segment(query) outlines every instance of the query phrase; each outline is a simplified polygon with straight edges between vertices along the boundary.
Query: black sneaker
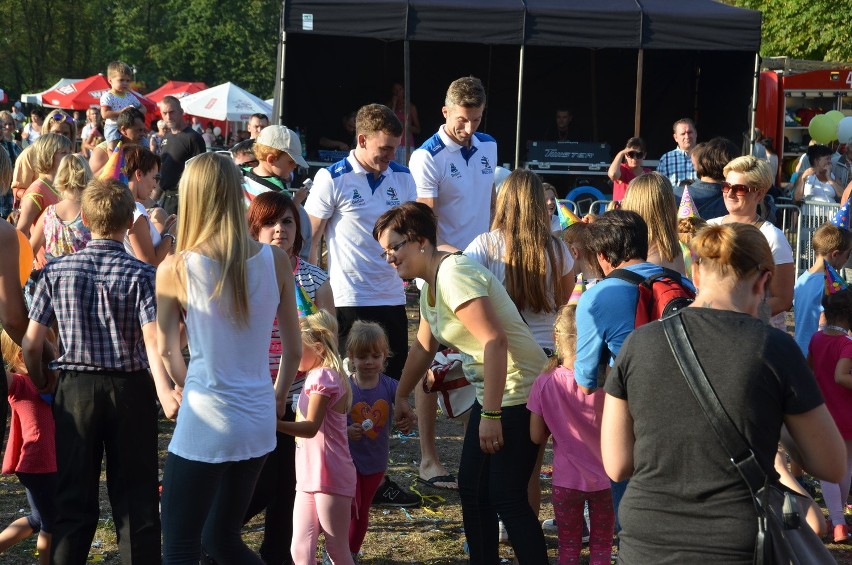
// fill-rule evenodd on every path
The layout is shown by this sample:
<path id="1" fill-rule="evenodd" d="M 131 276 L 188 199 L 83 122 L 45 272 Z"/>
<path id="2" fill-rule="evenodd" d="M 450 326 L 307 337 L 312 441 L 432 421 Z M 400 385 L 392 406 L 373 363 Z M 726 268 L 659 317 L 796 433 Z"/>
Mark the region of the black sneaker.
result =
<path id="1" fill-rule="evenodd" d="M 412 492 L 405 491 L 386 476 L 384 481 L 375 494 L 373 499 L 372 504 L 376 506 L 408 507 L 419 506 L 422 501 L 420 496 Z"/>

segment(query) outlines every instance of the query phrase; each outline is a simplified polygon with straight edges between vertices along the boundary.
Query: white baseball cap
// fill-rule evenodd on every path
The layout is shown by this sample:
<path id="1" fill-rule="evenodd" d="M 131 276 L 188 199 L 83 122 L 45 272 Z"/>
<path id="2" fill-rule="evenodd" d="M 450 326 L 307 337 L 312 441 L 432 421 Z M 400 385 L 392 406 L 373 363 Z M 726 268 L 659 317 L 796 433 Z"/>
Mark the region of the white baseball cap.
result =
<path id="1" fill-rule="evenodd" d="M 302 156 L 302 147 L 298 135 L 287 127 L 278 125 L 272 125 L 264 128 L 256 140 L 256 143 L 264 145 L 285 152 L 301 167 L 308 168 L 308 164 Z"/>

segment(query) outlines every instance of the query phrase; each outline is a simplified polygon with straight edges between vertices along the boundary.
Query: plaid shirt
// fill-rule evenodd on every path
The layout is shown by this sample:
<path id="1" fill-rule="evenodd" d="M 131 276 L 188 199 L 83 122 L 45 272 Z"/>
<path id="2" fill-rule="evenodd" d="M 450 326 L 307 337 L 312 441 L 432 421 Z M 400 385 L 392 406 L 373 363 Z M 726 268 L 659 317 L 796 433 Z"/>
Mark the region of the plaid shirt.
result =
<path id="1" fill-rule="evenodd" d="M 52 369 L 91 372 L 133 372 L 147 369 L 149 365 L 145 351 L 141 327 L 156 320 L 155 280 L 156 268 L 134 258 L 125 251 L 122 242 L 106 239 L 93 240 L 84 249 L 74 254 L 60 257 L 48 263 L 37 284 L 29 317 L 42 325 L 49 326 L 56 319 L 58 323 L 62 354 L 48 366 Z"/>
<path id="2" fill-rule="evenodd" d="M 668 177 L 673 186 L 677 186 L 684 181 L 698 179 L 690 157 L 688 153 L 678 148 L 666 153 L 660 158 L 657 170 L 661 175 Z"/>

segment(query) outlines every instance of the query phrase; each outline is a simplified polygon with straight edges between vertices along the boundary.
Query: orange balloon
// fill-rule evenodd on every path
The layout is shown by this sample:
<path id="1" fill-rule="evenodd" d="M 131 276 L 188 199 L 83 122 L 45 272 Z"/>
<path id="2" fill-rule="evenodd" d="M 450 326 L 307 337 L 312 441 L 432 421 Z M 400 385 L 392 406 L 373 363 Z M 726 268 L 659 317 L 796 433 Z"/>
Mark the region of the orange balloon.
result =
<path id="1" fill-rule="evenodd" d="M 26 283 L 32 271 L 34 257 L 31 245 L 25 234 L 21 230 L 16 230 L 19 242 L 19 267 L 20 281 L 22 286 Z"/>

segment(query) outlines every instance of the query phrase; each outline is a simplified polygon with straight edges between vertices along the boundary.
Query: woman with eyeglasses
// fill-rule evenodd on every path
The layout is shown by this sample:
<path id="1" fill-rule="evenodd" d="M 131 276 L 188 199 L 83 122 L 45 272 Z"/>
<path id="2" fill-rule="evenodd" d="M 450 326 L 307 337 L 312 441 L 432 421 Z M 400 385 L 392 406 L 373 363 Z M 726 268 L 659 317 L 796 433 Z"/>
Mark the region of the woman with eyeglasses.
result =
<path id="1" fill-rule="evenodd" d="M 643 166 L 643 160 L 646 154 L 645 142 L 640 137 L 631 137 L 627 142 L 624 149 L 617 153 L 608 170 L 608 176 L 613 182 L 613 201 L 620 201 L 625 197 L 630 181 L 644 173 L 650 172 L 652 170 Z"/>
<path id="2" fill-rule="evenodd" d="M 177 220 L 175 216 L 169 216 L 161 232 L 151 219 L 146 204 L 157 186 L 160 166 L 160 158 L 149 150 L 138 145 L 130 145 L 124 151 L 128 186 L 136 202 L 133 223 L 126 236 L 124 243 L 126 251 L 135 257 L 156 267 L 173 251 L 176 238 L 171 232 Z"/>
<path id="3" fill-rule="evenodd" d="M 785 313 L 792 306 L 794 279 L 794 266 L 792 249 L 783 232 L 760 216 L 757 209 L 771 186 L 774 178 L 771 168 L 767 162 L 751 156 L 743 156 L 735 159 L 726 165 L 724 169 L 725 181 L 721 184 L 724 201 L 728 214 L 708 221 L 709 225 L 719 225 L 733 223 L 744 223 L 753 225 L 759 229 L 769 243 L 775 266 L 775 273 L 771 280 L 766 297 L 761 309 L 761 315 L 769 318 L 772 325 L 781 329 L 786 329 Z"/>
<path id="4" fill-rule="evenodd" d="M 461 351 L 465 376 L 476 389 L 476 400 L 470 414 L 463 444 L 458 479 L 464 526 L 472 564 L 499 564 L 498 541 L 498 515 L 503 521 L 520 565 L 547 563 L 547 551 L 541 526 L 528 500 L 527 486 L 536 461 L 538 446 L 530 439 L 530 412 L 525 406 L 533 382 L 546 364 L 547 358 L 504 287 L 496 276 L 466 255 L 438 250 L 436 246 L 436 218 L 430 206 L 417 202 L 407 202 L 382 214 L 373 228 L 373 236 L 383 249 L 382 258 L 392 265 L 402 279 L 422 278 L 425 282 L 420 295 L 420 324 L 403 369 L 395 400 L 395 421 L 413 424 L 414 415 L 408 401 L 409 395 L 428 369 L 441 343 Z"/>
<path id="5" fill-rule="evenodd" d="M 758 518 L 752 496 L 691 391 L 666 338 L 663 324 L 656 322 L 639 327 L 628 336 L 606 380 L 601 434 L 602 462 L 612 481 L 630 480 L 619 508 L 619 563 L 651 563 L 658 564 L 713 563 L 748 565 L 754 562 Z M 777 270 L 765 235 L 747 223 L 727 223 L 702 229 L 692 242 L 697 258 L 694 266 L 697 300 L 677 313 L 699 362 L 722 405 L 770 481 L 779 479 L 773 466 L 783 423 L 796 441 L 808 471 L 819 477 L 841 480 L 846 467 L 845 445 L 826 407 L 815 380 L 792 337 L 757 320 L 761 302 Z M 756 174 L 752 161 L 762 163 L 770 176 L 769 165 L 750 156 L 734 160 L 726 180 L 738 184 L 762 182 L 763 170 Z"/>

